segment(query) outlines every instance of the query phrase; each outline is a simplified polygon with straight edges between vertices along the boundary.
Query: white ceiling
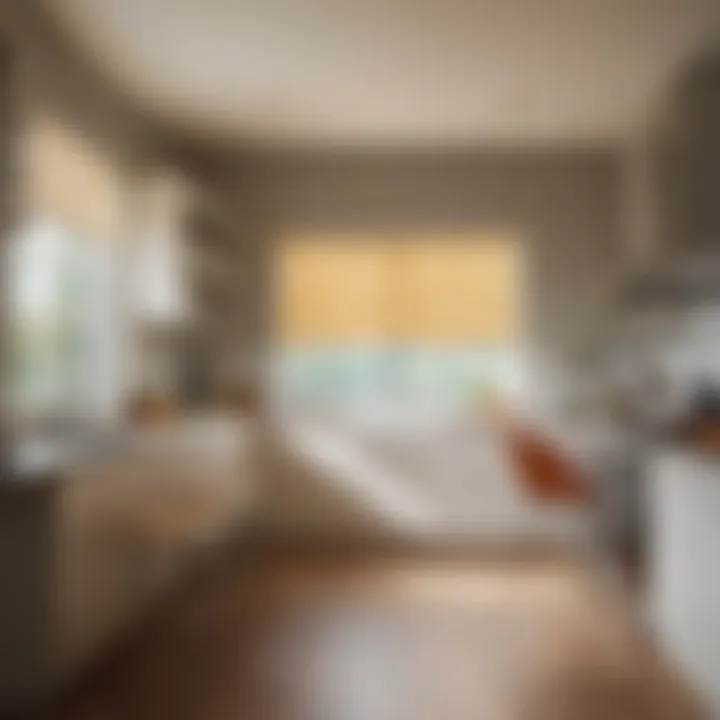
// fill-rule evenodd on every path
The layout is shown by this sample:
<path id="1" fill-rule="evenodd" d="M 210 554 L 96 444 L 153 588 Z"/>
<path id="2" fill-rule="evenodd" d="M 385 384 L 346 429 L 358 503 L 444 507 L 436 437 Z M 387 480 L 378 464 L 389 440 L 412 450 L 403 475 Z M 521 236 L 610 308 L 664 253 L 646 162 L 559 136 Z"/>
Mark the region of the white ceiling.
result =
<path id="1" fill-rule="evenodd" d="M 715 20 L 719 0 L 48 0 L 49 5 L 90 53 L 150 110 L 176 126 L 227 139 L 296 144 L 424 144 L 598 142 L 618 139 L 640 121 L 675 67 L 706 37 Z"/>

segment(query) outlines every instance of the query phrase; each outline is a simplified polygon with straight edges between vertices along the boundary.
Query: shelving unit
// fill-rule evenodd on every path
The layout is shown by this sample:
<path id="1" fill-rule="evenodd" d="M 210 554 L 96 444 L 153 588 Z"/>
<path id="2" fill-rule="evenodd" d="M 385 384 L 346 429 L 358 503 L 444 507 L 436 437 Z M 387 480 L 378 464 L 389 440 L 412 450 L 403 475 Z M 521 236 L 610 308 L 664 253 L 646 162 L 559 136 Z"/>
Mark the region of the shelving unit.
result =
<path id="1" fill-rule="evenodd" d="M 186 218 L 188 250 L 186 254 L 189 291 L 193 320 L 189 335 L 189 361 L 193 378 L 202 386 L 205 397 L 199 398 L 200 402 L 210 401 L 220 392 L 227 379 L 228 366 L 232 366 L 233 353 L 242 329 L 238 310 L 243 307 L 247 283 L 247 270 L 233 217 L 228 205 L 207 187 L 197 186 Z"/>

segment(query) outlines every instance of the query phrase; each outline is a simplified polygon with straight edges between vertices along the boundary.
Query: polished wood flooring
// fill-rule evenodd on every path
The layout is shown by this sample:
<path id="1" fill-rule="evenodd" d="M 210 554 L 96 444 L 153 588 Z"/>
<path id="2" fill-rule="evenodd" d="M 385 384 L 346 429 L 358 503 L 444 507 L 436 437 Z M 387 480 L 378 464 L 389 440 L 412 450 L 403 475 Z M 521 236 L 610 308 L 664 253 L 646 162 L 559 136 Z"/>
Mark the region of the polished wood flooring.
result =
<path id="1" fill-rule="evenodd" d="M 676 720 L 703 717 L 643 640 L 619 594 L 595 569 L 570 561 L 530 560 L 425 559 L 274 551 L 228 558 L 205 570 L 135 634 L 54 705 L 32 716 L 42 720 L 467 720 Z"/>

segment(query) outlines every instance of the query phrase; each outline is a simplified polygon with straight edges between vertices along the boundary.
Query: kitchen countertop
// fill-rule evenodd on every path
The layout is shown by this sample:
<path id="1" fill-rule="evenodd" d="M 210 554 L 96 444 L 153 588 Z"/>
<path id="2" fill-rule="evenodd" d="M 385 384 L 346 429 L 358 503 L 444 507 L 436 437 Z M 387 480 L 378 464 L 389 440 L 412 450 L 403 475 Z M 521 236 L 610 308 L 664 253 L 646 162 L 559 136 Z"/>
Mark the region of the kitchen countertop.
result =
<path id="1" fill-rule="evenodd" d="M 0 484 L 6 487 L 18 488 L 61 481 L 67 469 L 116 457 L 123 453 L 140 448 L 150 449 L 166 445 L 222 442 L 229 432 L 234 440 L 238 438 L 238 429 L 250 424 L 240 418 L 218 414 L 188 416 L 172 423 L 148 427 L 124 426 L 79 432 L 60 437 L 41 437 L 25 439 L 16 446 L 12 463 L 12 470 L 7 480 Z"/>

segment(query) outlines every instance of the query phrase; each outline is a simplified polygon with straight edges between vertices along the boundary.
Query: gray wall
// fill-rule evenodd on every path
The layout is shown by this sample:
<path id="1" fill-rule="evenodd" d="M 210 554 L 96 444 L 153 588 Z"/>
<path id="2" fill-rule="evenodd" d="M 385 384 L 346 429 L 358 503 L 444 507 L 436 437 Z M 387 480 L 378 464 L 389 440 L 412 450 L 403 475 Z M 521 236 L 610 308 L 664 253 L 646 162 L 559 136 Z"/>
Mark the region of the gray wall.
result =
<path id="1" fill-rule="evenodd" d="M 103 76 L 96 71 L 91 58 L 85 57 L 65 36 L 59 27 L 40 9 L 36 0 L 4 3 L 0 9 L 0 31 L 7 39 L 16 60 L 18 77 L 16 99 L 19 112 L 30 103 L 38 102 L 60 115 L 69 123 L 84 133 L 89 140 L 101 144 L 106 152 L 115 152 L 120 160 L 129 163 L 146 156 L 155 148 L 157 139 L 151 131 L 150 124 L 133 105 L 130 99 L 124 96 Z"/>
<path id="2" fill-rule="evenodd" d="M 622 165 L 619 154 L 608 151 L 495 151 L 467 154 L 399 154 L 337 153 L 245 158 L 231 175 L 229 197 L 243 231 L 239 239 L 254 257 L 254 271 L 246 281 L 247 295 L 238 320 L 238 347 L 242 350 L 272 335 L 272 293 L 270 269 L 273 244 L 286 232 L 313 229 L 356 230 L 400 228 L 405 229 L 511 229 L 526 243 L 528 264 L 527 335 L 530 370 L 544 380 L 533 387 L 549 391 L 567 372 L 565 358 L 596 343 L 607 317 L 608 302 L 625 259 L 623 241 Z"/>

